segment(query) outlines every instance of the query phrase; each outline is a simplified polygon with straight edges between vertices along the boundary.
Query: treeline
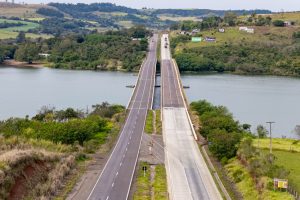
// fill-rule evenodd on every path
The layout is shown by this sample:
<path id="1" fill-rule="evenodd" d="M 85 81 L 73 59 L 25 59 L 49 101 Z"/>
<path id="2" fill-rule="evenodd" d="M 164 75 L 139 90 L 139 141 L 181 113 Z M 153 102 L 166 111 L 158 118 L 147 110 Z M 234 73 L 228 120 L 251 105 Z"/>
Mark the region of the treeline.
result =
<path id="1" fill-rule="evenodd" d="M 151 14 L 160 15 L 165 14 L 172 15 L 185 16 L 183 17 L 194 16 L 202 16 L 200 17 L 212 15 L 219 16 L 224 16 L 227 11 L 225 10 L 219 10 L 201 9 L 157 9 Z M 269 14 L 273 13 L 269 10 L 263 10 L 258 9 L 254 10 L 231 10 L 238 15 L 248 15 L 253 13 L 260 14 Z"/>
<path id="2" fill-rule="evenodd" d="M 35 12 L 37 13 L 45 16 L 54 17 L 60 17 L 58 18 L 64 17 L 64 14 L 59 11 L 53 9 L 47 8 L 40 8 Z"/>
<path id="3" fill-rule="evenodd" d="M 52 6 L 63 12 L 70 14 L 74 13 L 75 12 L 93 12 L 97 11 L 102 12 L 121 12 L 133 14 L 137 14 L 140 12 L 136 9 L 134 9 L 123 6 L 117 6 L 116 4 L 108 3 L 97 3 L 87 4 L 81 3 L 75 4 L 55 3 L 50 3 L 49 6 Z"/>
<path id="4" fill-rule="evenodd" d="M 192 110 L 196 112 L 200 119 L 202 127 L 200 131 L 201 135 L 207 138 L 209 144 L 209 148 L 213 155 L 223 162 L 227 162 L 228 159 L 235 157 L 238 149 L 238 145 L 243 137 L 250 134 L 250 126 L 246 124 L 242 125 L 237 121 L 234 120 L 232 114 L 228 111 L 226 107 L 220 106 L 215 106 L 204 100 L 199 101 L 191 103 Z"/>
<path id="5" fill-rule="evenodd" d="M 266 42 L 255 43 L 244 41 L 241 43 L 233 43 L 235 44 L 228 43 L 220 44 L 216 46 L 189 48 L 190 49 L 184 48 L 181 52 L 175 53 L 175 58 L 178 64 L 180 71 L 189 71 L 202 72 L 206 71 L 225 72 L 232 72 L 244 74 L 264 74 L 283 75 L 300 76 L 300 43 L 296 39 L 298 35 L 297 33 L 294 34 L 295 42 L 289 45 Z M 177 39 L 175 39 L 172 45 L 173 48 L 181 42 L 186 42 L 188 37 L 189 36 L 182 36 Z"/>
<path id="6" fill-rule="evenodd" d="M 253 138 L 257 137 L 250 131 L 251 125 L 247 124 L 241 124 L 237 121 L 234 120 L 232 114 L 228 111 L 226 107 L 220 106 L 215 106 L 204 100 L 195 102 L 191 103 L 191 108 L 199 117 L 201 127 L 200 130 L 200 134 L 206 138 L 209 150 L 216 159 L 220 161 L 221 165 L 216 165 L 220 170 L 221 173 L 228 178 L 222 179 L 232 186 L 232 182 L 239 184 L 245 183 L 245 172 L 249 173 L 251 177 L 250 181 L 254 184 L 253 190 L 257 190 L 260 194 L 267 190 L 274 190 L 273 178 L 287 179 L 290 172 L 282 166 L 279 166 L 275 164 L 276 157 L 272 154 L 266 152 L 256 148 L 253 144 Z M 268 132 L 261 124 L 257 128 L 257 134 L 259 138 L 263 138 L 267 136 Z M 244 169 L 234 168 L 236 167 L 234 163 L 236 159 L 237 159 Z M 223 166 L 226 166 L 226 169 L 233 172 L 224 171 Z M 228 181 L 229 176 L 231 181 Z"/>
<path id="7" fill-rule="evenodd" d="M 231 26 L 264 26 L 269 25 L 280 26 L 284 26 L 284 21 L 280 20 L 276 20 L 272 21 L 272 18 L 269 16 L 264 17 L 260 15 L 253 14 L 248 17 L 247 20 L 241 20 L 239 19 L 237 14 L 233 12 L 229 11 L 231 12 L 226 12 L 224 13 L 224 17 L 217 16 L 213 16 L 205 17 L 200 21 L 196 21 L 188 20 L 173 24 L 169 27 L 173 30 L 190 31 L 194 29 L 206 30 L 211 29 L 222 27 Z"/>
<path id="8" fill-rule="evenodd" d="M 140 69 L 139 68 L 145 56 L 148 46 L 148 42 L 147 38 L 151 33 L 142 26 L 138 26 L 133 28 L 120 31 L 111 31 L 101 34 L 97 33 L 84 35 L 78 34 L 74 34 L 67 36 L 53 38 L 44 40 L 25 40 L 17 45 L 11 45 L 10 47 L 16 50 L 5 54 L 12 53 L 9 57 L 14 58 L 19 61 L 30 63 L 41 60 L 45 60 L 50 62 L 50 66 L 55 68 L 74 69 L 103 70 L 111 69 L 112 70 L 121 69 L 129 71 Z M 50 54 L 45 58 L 41 57 L 39 53 Z M 139 40 L 134 40 L 131 38 L 139 38 Z M 0 47 L 0 56 L 2 51 Z"/>
<path id="9" fill-rule="evenodd" d="M 0 122 L 0 131 L 4 137 L 9 137 L 16 136 L 29 139 L 39 139 L 51 141 L 55 143 L 69 144 L 72 145 L 77 143 L 82 146 L 87 143 L 102 144 L 104 143 L 114 127 L 112 117 L 124 111 L 124 106 L 110 105 L 106 103 L 93 107 L 92 113 L 86 114 L 79 110 L 75 110 L 71 108 L 64 110 L 55 110 L 55 108 L 43 107 L 36 116 L 31 119 L 27 118 L 12 118 Z M 103 113 L 108 113 L 109 111 L 110 115 L 103 115 Z"/>
<path id="10" fill-rule="evenodd" d="M 3 23 L 0 23 L 0 28 L 6 28 L 13 27 L 24 26 L 24 24 L 20 22 L 16 23 L 12 23 L 4 21 Z"/>
<path id="11" fill-rule="evenodd" d="M 8 58 L 13 58 L 15 53 L 16 47 L 14 45 L 0 44 L 0 63 L 1 63 L 5 60 L 6 56 Z"/>
<path id="12" fill-rule="evenodd" d="M 96 26 L 92 24 L 81 20 L 70 19 L 53 17 L 52 18 L 48 18 L 41 21 L 40 24 L 39 28 L 29 30 L 28 32 L 33 33 L 39 33 L 50 34 L 56 36 L 67 35 L 75 33 L 80 34 L 87 34 L 93 32 L 90 30 L 86 29 L 86 27 L 92 27 Z"/>
<path id="13" fill-rule="evenodd" d="M 147 38 L 140 41 L 132 41 L 131 37 L 116 34 L 93 34 L 82 37 L 75 38 L 70 38 L 58 39 L 49 46 L 50 57 L 48 59 L 49 62 L 53 63 L 53 67 L 57 68 L 78 69 L 87 69 L 98 70 L 96 69 L 104 70 L 109 68 L 112 69 L 117 69 L 118 66 L 126 70 L 130 71 L 138 68 L 141 64 L 148 46 Z"/>

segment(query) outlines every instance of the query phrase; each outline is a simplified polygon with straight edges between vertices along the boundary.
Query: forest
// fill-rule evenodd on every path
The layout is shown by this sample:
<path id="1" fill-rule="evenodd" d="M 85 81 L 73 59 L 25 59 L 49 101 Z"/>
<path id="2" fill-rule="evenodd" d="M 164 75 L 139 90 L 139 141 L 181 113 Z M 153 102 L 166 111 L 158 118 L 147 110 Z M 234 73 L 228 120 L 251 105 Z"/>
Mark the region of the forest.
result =
<path id="1" fill-rule="evenodd" d="M 1 45 L 0 50 L 0 62 L 2 62 L 5 57 L 14 58 L 19 61 L 30 63 L 37 62 L 46 62 L 49 67 L 57 68 L 72 69 L 101 70 L 122 70 L 129 71 L 138 70 L 145 56 L 148 46 L 148 42 L 147 38 L 151 33 L 142 26 L 138 26 L 133 28 L 120 31 L 109 31 L 105 33 L 75 34 L 71 34 L 68 36 L 58 37 L 41 40 L 29 40 L 24 38 L 24 33 L 17 36 L 18 45 L 13 44 Z M 48 58 L 44 58 L 39 55 L 40 53 L 49 54 Z M 140 38 L 134 41 L 133 38 Z"/>

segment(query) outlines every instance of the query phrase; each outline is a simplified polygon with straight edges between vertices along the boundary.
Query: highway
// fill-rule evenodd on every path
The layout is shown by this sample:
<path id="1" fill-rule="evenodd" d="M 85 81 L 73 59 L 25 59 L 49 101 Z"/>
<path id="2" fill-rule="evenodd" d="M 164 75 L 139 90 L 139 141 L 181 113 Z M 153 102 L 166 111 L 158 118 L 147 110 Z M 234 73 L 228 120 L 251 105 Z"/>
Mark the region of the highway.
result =
<path id="1" fill-rule="evenodd" d="M 142 66 L 139 73 L 138 81 L 128 107 L 128 115 L 124 126 L 120 134 L 118 141 L 111 154 L 91 193 L 88 198 L 90 200 L 127 200 L 129 193 L 138 157 L 143 132 L 148 109 L 151 109 L 153 96 L 155 77 L 155 73 L 157 58 L 156 52 L 158 39 L 158 35 L 155 34 L 151 40 L 150 38 L 149 51 L 147 57 Z"/>
<path id="2" fill-rule="evenodd" d="M 161 39 L 161 57 L 162 97 L 163 129 L 163 134 L 165 146 L 165 162 L 167 174 L 169 195 L 171 200 L 217 200 L 222 199 L 221 195 L 216 185 L 194 138 L 193 131 L 193 127 L 190 122 L 186 106 L 184 101 L 181 83 L 180 84 L 178 70 L 172 60 L 169 45 L 167 45 L 165 49 L 165 43 L 170 43 L 167 34 L 164 34 Z"/>

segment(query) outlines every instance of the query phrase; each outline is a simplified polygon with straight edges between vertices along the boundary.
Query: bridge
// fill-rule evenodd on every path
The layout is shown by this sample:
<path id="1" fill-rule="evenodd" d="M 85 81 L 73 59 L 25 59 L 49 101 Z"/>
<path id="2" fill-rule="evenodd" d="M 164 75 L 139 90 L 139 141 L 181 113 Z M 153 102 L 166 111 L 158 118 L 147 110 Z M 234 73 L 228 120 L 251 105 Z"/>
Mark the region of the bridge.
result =
<path id="1" fill-rule="evenodd" d="M 196 136 L 187 111 L 187 107 L 183 97 L 182 86 L 180 82 L 180 76 L 177 68 L 171 57 L 169 46 L 164 44 L 169 42 L 168 35 L 163 35 L 161 39 L 161 65 L 162 87 L 162 104 L 163 134 L 165 146 L 165 159 L 167 174 L 169 196 L 171 200 L 195 200 L 199 199 L 208 200 L 208 199 L 215 200 L 222 199 L 208 168 L 199 150 L 195 140 Z M 157 51 L 158 36 L 156 33 L 151 40 L 147 57 L 140 69 L 137 83 L 131 99 L 128 106 L 128 113 L 125 124 L 121 132 L 118 140 L 113 150 L 87 199 L 90 200 L 128 200 L 130 189 L 137 164 L 141 142 L 148 110 L 152 108 L 152 104 L 154 92 L 157 57 Z"/>
<path id="2" fill-rule="evenodd" d="M 162 64 L 161 68 L 162 84 L 162 102 L 163 136 L 164 137 L 166 157 L 165 164 L 167 172 L 168 184 L 168 189 L 171 200 L 207 200 L 209 199 L 214 200 L 222 199 L 215 183 L 195 140 L 197 138 L 189 116 L 184 98 L 178 69 L 171 57 L 169 45 L 169 39 L 167 34 L 164 34 L 161 39 L 161 60 Z"/>

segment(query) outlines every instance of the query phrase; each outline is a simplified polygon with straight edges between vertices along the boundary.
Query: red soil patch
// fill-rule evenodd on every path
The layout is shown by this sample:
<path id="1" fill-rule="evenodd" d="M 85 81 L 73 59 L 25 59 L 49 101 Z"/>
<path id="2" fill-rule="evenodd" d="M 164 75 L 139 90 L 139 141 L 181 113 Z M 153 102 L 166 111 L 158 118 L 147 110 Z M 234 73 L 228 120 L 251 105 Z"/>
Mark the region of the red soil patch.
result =
<path id="1" fill-rule="evenodd" d="M 30 165 L 26 166 L 23 170 L 22 174 L 15 179 L 15 182 L 10 191 L 8 200 L 19 200 L 23 198 L 28 192 L 28 186 L 36 184 L 35 182 L 40 179 L 38 178 L 44 175 L 44 173 L 50 168 L 43 162 L 37 162 L 37 163 Z"/>

